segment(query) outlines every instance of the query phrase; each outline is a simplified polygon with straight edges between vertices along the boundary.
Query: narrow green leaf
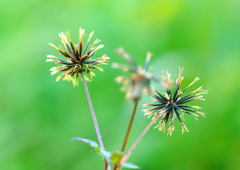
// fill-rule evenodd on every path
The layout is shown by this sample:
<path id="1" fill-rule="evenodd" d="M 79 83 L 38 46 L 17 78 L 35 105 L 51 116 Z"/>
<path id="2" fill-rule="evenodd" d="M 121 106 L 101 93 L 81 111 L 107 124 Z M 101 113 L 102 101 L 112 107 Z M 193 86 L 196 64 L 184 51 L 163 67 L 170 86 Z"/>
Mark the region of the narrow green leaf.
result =
<path id="1" fill-rule="evenodd" d="M 142 169 L 140 167 L 131 163 L 129 163 L 125 162 L 127 163 L 122 163 L 121 166 L 126 168 L 135 169 Z"/>
<path id="2" fill-rule="evenodd" d="M 95 141 L 88 139 L 76 137 L 77 138 L 72 138 L 72 140 L 76 140 L 87 144 L 93 148 L 94 149 L 93 152 L 101 158 L 103 159 L 101 160 L 107 160 L 105 161 L 110 162 L 111 154 L 112 156 L 111 152 L 106 151 L 101 149 L 98 144 L 98 143 L 95 142 Z"/>
<path id="3" fill-rule="evenodd" d="M 80 141 L 87 144 L 96 150 L 99 150 L 100 149 L 98 143 L 95 142 L 95 141 L 88 139 L 76 137 L 77 138 L 72 138 L 72 140 L 75 140 Z"/>

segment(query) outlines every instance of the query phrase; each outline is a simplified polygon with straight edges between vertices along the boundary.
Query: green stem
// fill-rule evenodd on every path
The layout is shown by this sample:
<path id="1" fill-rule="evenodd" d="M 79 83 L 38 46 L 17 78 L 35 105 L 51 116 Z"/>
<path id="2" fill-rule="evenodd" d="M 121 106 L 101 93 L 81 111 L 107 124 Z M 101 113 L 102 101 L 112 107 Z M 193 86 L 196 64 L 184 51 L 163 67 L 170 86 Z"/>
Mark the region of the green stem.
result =
<path id="1" fill-rule="evenodd" d="M 100 132 L 99 125 L 98 127 L 97 119 L 95 115 L 92 103 L 89 92 L 86 81 L 83 74 L 81 74 L 83 83 L 84 84 L 84 88 L 86 93 L 87 98 L 90 110 L 93 121 L 97 136 L 100 146 L 101 149 L 104 150 L 105 150 L 104 146 Z"/>
<path id="2" fill-rule="evenodd" d="M 159 114 L 155 116 L 149 124 L 143 131 L 136 140 L 126 154 L 121 161 L 121 163 L 125 163 L 128 159 L 137 145 L 149 129 L 159 118 L 162 114 L 160 112 Z"/>
<path id="3" fill-rule="evenodd" d="M 100 130 L 98 125 L 96 116 L 94 111 L 92 102 L 90 96 L 86 81 L 83 74 L 81 74 L 82 79 L 84 86 L 84 87 L 86 94 L 90 110 L 92 118 L 96 132 L 100 147 L 103 150 L 105 150 L 101 135 Z M 109 166 L 106 160 L 105 163 L 105 170 L 108 170 L 109 168 Z"/>

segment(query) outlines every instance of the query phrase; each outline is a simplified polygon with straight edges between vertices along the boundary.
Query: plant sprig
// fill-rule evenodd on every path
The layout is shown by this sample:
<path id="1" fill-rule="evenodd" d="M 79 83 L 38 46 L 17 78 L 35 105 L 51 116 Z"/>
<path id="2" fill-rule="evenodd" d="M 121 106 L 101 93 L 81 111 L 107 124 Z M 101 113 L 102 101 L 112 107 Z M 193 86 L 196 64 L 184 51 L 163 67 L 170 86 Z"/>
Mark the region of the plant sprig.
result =
<path id="1" fill-rule="evenodd" d="M 188 86 L 181 90 L 181 84 L 184 78 L 182 75 L 183 69 L 179 69 L 179 75 L 174 86 L 168 72 L 162 72 L 162 76 L 157 76 L 148 71 L 147 71 L 152 54 L 148 53 L 143 67 L 138 65 L 132 57 L 122 48 L 118 48 L 116 52 L 127 61 L 129 65 L 123 65 L 115 62 L 112 66 L 128 73 L 127 75 L 119 76 L 116 79 L 117 83 L 123 83 L 122 90 L 126 92 L 126 99 L 132 101 L 134 105 L 121 150 L 112 152 L 106 151 L 91 99 L 86 81 L 90 81 L 95 74 L 94 71 L 97 70 L 104 71 L 99 65 L 104 64 L 108 64 L 109 57 L 105 54 L 98 58 L 94 59 L 91 57 L 99 50 L 105 46 L 101 44 L 96 46 L 101 40 L 97 39 L 90 45 L 90 41 L 93 35 L 93 32 L 91 32 L 85 44 L 83 44 L 83 38 L 85 30 L 80 28 L 79 33 L 79 41 L 77 44 L 73 44 L 69 33 L 60 33 L 59 35 L 64 46 L 65 47 L 60 46 L 58 47 L 50 43 L 50 45 L 59 51 L 66 59 L 62 59 L 49 54 L 48 57 L 47 62 L 53 62 L 59 65 L 50 69 L 52 75 L 58 73 L 62 74 L 55 79 L 58 81 L 62 78 L 65 80 L 72 81 L 74 86 L 78 85 L 78 78 L 81 77 L 86 94 L 89 107 L 98 140 L 98 143 L 92 140 L 83 138 L 76 137 L 71 139 L 82 142 L 90 146 L 93 150 L 105 163 L 105 170 L 111 170 L 111 165 L 114 170 L 119 170 L 123 168 L 139 169 L 140 167 L 131 163 L 127 162 L 134 150 L 148 130 L 155 124 L 158 125 L 154 128 L 158 128 L 161 131 L 167 131 L 167 135 L 172 135 L 175 128 L 174 123 L 176 117 L 182 126 L 182 133 L 189 131 L 184 123 L 184 114 L 192 115 L 196 120 L 199 114 L 205 117 L 205 113 L 195 110 L 201 108 L 198 106 L 194 106 L 187 104 L 194 100 L 204 100 L 203 95 L 207 93 L 207 90 L 203 90 L 201 86 L 193 91 L 184 95 L 186 92 L 199 78 L 195 78 Z M 137 112 L 138 104 L 141 99 L 142 93 L 143 91 L 154 99 L 154 103 L 143 104 L 143 107 L 151 107 L 147 109 L 143 109 L 145 115 L 143 116 L 152 117 L 151 121 L 142 132 L 129 149 L 125 152 L 130 134 L 132 129 L 135 116 Z M 166 92 L 160 92 L 151 86 L 151 80 L 166 88 Z M 167 124 L 168 122 L 169 126 L 166 130 Z"/>

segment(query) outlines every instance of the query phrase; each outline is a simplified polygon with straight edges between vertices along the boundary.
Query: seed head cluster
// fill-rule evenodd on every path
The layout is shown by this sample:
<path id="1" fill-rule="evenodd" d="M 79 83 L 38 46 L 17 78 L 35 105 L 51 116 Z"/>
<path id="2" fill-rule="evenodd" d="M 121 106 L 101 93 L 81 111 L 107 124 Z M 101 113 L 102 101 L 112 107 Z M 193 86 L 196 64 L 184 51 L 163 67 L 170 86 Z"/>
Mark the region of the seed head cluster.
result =
<path id="1" fill-rule="evenodd" d="M 156 90 L 157 89 L 152 88 L 153 93 L 150 94 L 157 103 L 151 104 L 144 104 L 143 107 L 150 106 L 153 108 L 142 110 L 144 111 L 146 116 L 153 116 L 153 118 L 156 116 L 160 116 L 160 120 L 157 126 L 160 131 L 162 130 L 165 132 L 166 128 L 166 124 L 169 120 L 169 128 L 167 129 L 168 133 L 168 134 L 172 135 L 172 133 L 174 130 L 174 120 L 176 116 L 178 120 L 179 120 L 182 125 L 182 134 L 185 131 L 189 132 L 186 126 L 183 122 L 184 118 L 184 113 L 194 116 L 197 120 L 198 115 L 196 114 L 200 114 L 204 117 L 205 113 L 194 110 L 192 109 L 202 109 L 198 106 L 196 106 L 188 105 L 188 103 L 194 100 L 204 100 L 202 94 L 206 94 L 207 90 L 202 89 L 202 86 L 191 92 L 185 95 L 184 94 L 189 87 L 193 85 L 195 82 L 199 80 L 199 78 L 198 77 L 194 79 L 192 83 L 190 83 L 187 87 L 182 90 L 180 90 L 181 82 L 182 82 L 184 78 L 182 74 L 183 69 L 179 69 L 179 76 L 176 81 L 175 89 L 173 91 L 171 87 L 171 83 L 170 74 L 167 72 L 163 72 L 164 85 L 166 88 L 166 93 L 161 93 Z"/>
<path id="2" fill-rule="evenodd" d="M 160 78 L 147 71 L 148 66 L 152 55 L 151 53 L 147 53 L 146 59 L 145 62 L 144 67 L 139 66 L 129 54 L 122 48 L 117 48 L 116 53 L 125 59 L 126 59 L 129 64 L 129 66 L 124 65 L 116 63 L 113 63 L 112 66 L 113 68 L 117 68 L 122 70 L 126 72 L 130 72 L 130 74 L 128 75 L 122 76 L 118 76 L 116 79 L 117 82 L 123 84 L 123 87 L 121 89 L 122 91 L 126 91 L 126 98 L 129 100 L 133 100 L 133 101 L 138 99 L 141 98 L 142 90 L 145 87 L 148 94 L 152 93 L 151 92 L 150 87 L 150 81 L 153 80 L 159 82 L 160 82 Z"/>
<path id="3" fill-rule="evenodd" d="M 108 55 L 103 55 L 102 57 L 94 59 L 92 59 L 92 57 L 96 52 L 98 50 L 104 47 L 102 44 L 95 47 L 96 44 L 100 42 L 100 41 L 101 40 L 97 39 L 91 44 L 90 45 L 90 40 L 92 37 L 94 32 L 91 32 L 85 45 L 82 41 L 84 33 L 85 30 L 80 28 L 79 33 L 79 43 L 75 45 L 73 44 L 71 39 L 70 37 L 70 33 L 65 33 L 61 32 L 59 35 L 64 46 L 64 47 L 60 46 L 58 47 L 51 43 L 48 45 L 50 45 L 59 51 L 66 59 L 62 59 L 51 55 L 46 56 L 48 57 L 47 62 L 54 62 L 61 65 L 50 69 L 52 75 L 57 74 L 55 73 L 61 72 L 62 74 L 56 78 L 56 81 L 58 81 L 63 77 L 64 80 L 72 81 L 75 86 L 79 83 L 77 82 L 79 74 L 87 73 L 90 77 L 90 80 L 85 74 L 84 76 L 89 82 L 94 75 L 96 75 L 92 72 L 97 69 L 98 70 L 103 71 L 103 69 L 99 67 L 98 66 L 98 65 L 103 64 L 107 64 L 108 62 L 109 57 L 106 56 Z"/>

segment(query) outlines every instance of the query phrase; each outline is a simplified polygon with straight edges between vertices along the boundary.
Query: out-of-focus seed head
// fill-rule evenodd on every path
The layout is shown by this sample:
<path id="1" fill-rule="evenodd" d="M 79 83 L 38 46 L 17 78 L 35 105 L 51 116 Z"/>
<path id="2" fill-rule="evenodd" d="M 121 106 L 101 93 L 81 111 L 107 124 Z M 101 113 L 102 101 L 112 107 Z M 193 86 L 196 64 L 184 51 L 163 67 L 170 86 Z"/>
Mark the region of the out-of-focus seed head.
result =
<path id="1" fill-rule="evenodd" d="M 49 45 L 53 47 L 59 51 L 66 59 L 62 59 L 51 55 L 46 56 L 50 59 L 45 60 L 48 62 L 54 62 L 61 65 L 50 69 L 52 75 L 57 74 L 55 73 L 61 72 L 62 74 L 56 78 L 56 81 L 59 81 L 63 76 L 63 80 L 73 81 L 73 85 L 77 85 L 78 83 L 78 78 L 79 74 L 88 73 L 86 74 L 88 74 L 90 78 L 89 78 L 84 74 L 84 76 L 89 82 L 93 76 L 95 76 L 94 72 L 93 71 L 97 69 L 98 70 L 103 71 L 103 69 L 99 67 L 98 66 L 98 65 L 103 64 L 107 64 L 108 62 L 109 57 L 107 55 L 103 55 L 102 57 L 94 59 L 92 59 L 92 57 L 96 52 L 98 50 L 104 47 L 105 46 L 101 44 L 95 47 L 96 44 L 100 42 L 101 41 L 97 39 L 91 44 L 90 45 L 90 40 L 92 37 L 94 32 L 91 32 L 85 45 L 82 41 L 84 33 L 85 30 L 80 28 L 79 33 L 79 43 L 77 44 L 73 44 L 72 41 L 70 37 L 70 33 L 65 33 L 61 32 L 59 35 L 64 46 L 64 47 L 60 46 L 58 47 L 51 43 Z"/>
<path id="2" fill-rule="evenodd" d="M 201 116 L 205 117 L 205 113 L 194 110 L 192 109 L 202 109 L 198 106 L 193 106 L 186 104 L 194 100 L 204 100 L 202 94 L 205 94 L 209 91 L 207 90 L 202 89 L 202 86 L 184 96 L 184 92 L 197 81 L 200 79 L 198 77 L 194 79 L 192 83 L 190 83 L 187 87 L 182 90 L 180 90 L 181 82 L 182 82 L 184 78 L 182 75 L 183 69 L 179 69 L 179 76 L 176 81 L 175 88 L 172 88 L 172 82 L 171 84 L 170 74 L 167 72 L 163 72 L 163 78 L 164 84 L 166 88 L 166 93 L 161 93 L 152 87 L 152 92 L 154 92 L 150 94 L 157 103 L 151 104 L 144 104 L 143 107 L 146 107 L 151 106 L 152 108 L 142 110 L 146 113 L 144 115 L 149 117 L 151 116 L 155 117 L 156 115 L 160 115 L 160 119 L 161 119 L 156 127 L 161 131 L 166 131 L 166 125 L 169 120 L 169 126 L 167 130 L 169 135 L 171 135 L 174 130 L 174 120 L 176 116 L 178 120 L 179 120 L 182 126 L 182 133 L 187 132 L 189 131 L 186 126 L 183 122 L 184 118 L 184 113 L 191 115 L 197 120 L 198 114 L 203 115 Z"/>
<path id="3" fill-rule="evenodd" d="M 153 80 L 157 82 L 160 82 L 160 78 L 147 71 L 150 59 L 151 59 L 152 55 L 151 53 L 147 53 L 147 55 L 144 66 L 142 67 L 138 65 L 137 64 L 131 56 L 122 48 L 117 48 L 116 53 L 128 61 L 129 65 L 129 66 L 124 65 L 116 63 L 113 63 L 112 66 L 114 68 L 120 69 L 126 72 L 130 72 L 130 75 L 120 76 L 115 79 L 118 83 L 122 83 L 123 85 L 121 89 L 122 91 L 126 91 L 126 98 L 129 100 L 133 100 L 133 101 L 138 99 L 142 97 L 141 96 L 143 88 L 146 88 L 146 92 L 149 94 L 151 93 L 150 86 L 150 81 Z"/>

